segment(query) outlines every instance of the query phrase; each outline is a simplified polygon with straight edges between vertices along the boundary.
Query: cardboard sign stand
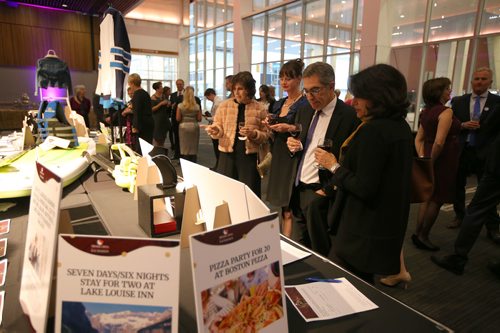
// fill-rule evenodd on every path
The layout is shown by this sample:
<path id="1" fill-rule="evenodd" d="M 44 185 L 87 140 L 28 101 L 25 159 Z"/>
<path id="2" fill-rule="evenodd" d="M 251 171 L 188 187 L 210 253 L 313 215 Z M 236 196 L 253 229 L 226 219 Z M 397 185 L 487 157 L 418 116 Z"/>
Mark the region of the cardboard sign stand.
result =
<path id="1" fill-rule="evenodd" d="M 181 238 L 181 248 L 185 248 L 189 247 L 189 235 L 206 231 L 206 226 L 204 221 L 199 219 L 199 213 L 201 210 L 201 206 L 199 200 L 198 191 L 196 186 L 186 189 L 185 196 L 184 208 L 182 221 Z"/>

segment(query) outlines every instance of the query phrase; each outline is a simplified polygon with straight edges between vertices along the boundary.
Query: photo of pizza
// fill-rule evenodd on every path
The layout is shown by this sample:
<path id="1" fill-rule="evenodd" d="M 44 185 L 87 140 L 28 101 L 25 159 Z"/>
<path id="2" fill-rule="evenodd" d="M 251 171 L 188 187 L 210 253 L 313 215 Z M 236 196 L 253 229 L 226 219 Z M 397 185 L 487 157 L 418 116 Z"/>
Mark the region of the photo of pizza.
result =
<path id="1" fill-rule="evenodd" d="M 274 269 L 275 263 L 247 273 L 236 279 L 229 280 L 218 286 L 205 290 L 201 293 L 205 328 L 205 332 L 216 333 L 224 333 L 243 332 L 247 333 L 258 332 L 267 326 L 283 317 L 283 307 L 281 285 L 279 274 L 279 269 Z"/>

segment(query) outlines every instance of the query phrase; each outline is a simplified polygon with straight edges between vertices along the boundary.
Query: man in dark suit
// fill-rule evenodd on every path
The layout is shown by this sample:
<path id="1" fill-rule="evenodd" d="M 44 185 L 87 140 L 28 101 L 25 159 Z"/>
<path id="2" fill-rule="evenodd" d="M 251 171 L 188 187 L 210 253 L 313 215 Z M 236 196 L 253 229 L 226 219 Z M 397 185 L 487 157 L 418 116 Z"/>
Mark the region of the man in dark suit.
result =
<path id="1" fill-rule="evenodd" d="M 464 268 L 467 261 L 467 257 L 479 235 L 483 225 L 492 219 L 496 219 L 496 208 L 500 201 L 500 137 L 497 130 L 497 138 L 490 146 L 487 152 L 488 156 L 485 166 L 483 175 L 479 183 L 475 194 L 467 209 L 467 213 L 464 218 L 460 231 L 455 242 L 455 253 L 444 257 L 431 257 L 432 261 L 439 266 L 458 275 L 463 274 Z M 490 263 L 490 268 L 494 273 L 500 277 L 500 262 Z M 500 111 L 499 107 L 494 111 Z"/>
<path id="2" fill-rule="evenodd" d="M 287 141 L 288 148 L 293 155 L 295 185 L 292 192 L 292 196 L 290 205 L 294 218 L 292 237 L 296 240 L 315 251 L 326 256 L 331 246 L 327 223 L 327 215 L 334 192 L 324 190 L 332 174 L 329 170 L 319 170 L 315 164 L 314 149 L 326 139 L 332 139 L 332 145 L 331 152 L 338 156 L 342 144 L 356 128 L 359 122 L 353 108 L 336 98 L 334 91 L 335 87 L 335 76 L 333 68 L 327 63 L 317 62 L 310 65 L 304 70 L 303 77 L 304 91 L 309 102 L 307 106 L 300 108 L 297 113 L 296 122 L 302 125 L 302 132 L 298 138 L 289 137 Z"/>
<path id="3" fill-rule="evenodd" d="M 178 131 L 179 125 L 176 119 L 176 109 L 177 105 L 181 103 L 183 98 L 184 86 L 184 81 L 181 79 L 177 79 L 176 82 L 177 91 L 171 94 L 170 99 L 172 106 L 171 120 L 172 128 L 171 132 L 173 136 L 174 142 L 172 149 L 174 152 L 174 159 L 178 159 L 180 156 L 179 133 Z M 172 143 L 172 138 L 170 138 L 170 139 Z"/>
<path id="4" fill-rule="evenodd" d="M 174 137 L 170 137 L 171 143 L 173 138 L 174 140 L 174 144 L 172 148 L 174 152 L 174 159 L 178 159 L 180 156 L 179 131 L 179 124 L 176 118 L 176 114 L 177 106 L 183 101 L 184 87 L 185 84 L 183 79 L 177 79 L 176 82 L 177 91 L 170 95 L 170 100 L 172 104 L 171 122 L 172 126 L 171 134 Z M 196 103 L 201 107 L 201 100 L 195 96 Z"/>
<path id="5" fill-rule="evenodd" d="M 475 71 L 471 82 L 472 86 L 472 94 L 466 94 L 452 99 L 451 104 L 454 114 L 462 123 L 462 129 L 460 135 L 461 153 L 457 177 L 457 190 L 454 202 L 454 207 L 456 218 L 448 226 L 452 228 L 459 226 L 465 214 L 465 189 L 467 176 L 474 173 L 479 181 L 482 175 L 487 151 L 496 134 L 500 129 L 497 124 L 492 123 L 492 115 L 497 104 L 500 104 L 500 96 L 490 93 L 488 90 L 492 83 L 492 71 L 488 68 L 482 67 Z M 500 243 L 500 234 L 498 230 L 498 220 L 496 221 L 490 221 L 486 226 L 488 232 L 488 236 L 493 240 Z M 492 125 L 497 129 L 491 130 Z"/>

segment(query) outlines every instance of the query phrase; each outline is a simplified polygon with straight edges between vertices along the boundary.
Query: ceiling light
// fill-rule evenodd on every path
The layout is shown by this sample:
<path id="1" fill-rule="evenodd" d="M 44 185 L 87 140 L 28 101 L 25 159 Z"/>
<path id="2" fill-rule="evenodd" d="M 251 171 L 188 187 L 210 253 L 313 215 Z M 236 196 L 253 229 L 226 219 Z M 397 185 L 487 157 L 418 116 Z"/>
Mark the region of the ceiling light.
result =
<path id="1" fill-rule="evenodd" d="M 440 25 L 436 26 L 434 26 L 430 27 L 430 30 L 440 29 L 443 27 Z"/>
<path id="2" fill-rule="evenodd" d="M 405 18 L 405 16 L 406 15 L 402 14 L 401 13 L 400 18 Z"/>
<path id="3" fill-rule="evenodd" d="M 396 32 L 391 34 L 394 36 L 402 35 L 404 33 L 402 32 Z"/>
<path id="4" fill-rule="evenodd" d="M 434 5 L 434 7 L 437 7 L 437 2 L 435 2 Z"/>
<path id="5" fill-rule="evenodd" d="M 443 15 L 442 14 L 441 19 L 444 19 L 446 17 Z"/>
<path id="6" fill-rule="evenodd" d="M 344 0 L 342 0 L 341 3 L 344 4 L 347 2 Z"/>
<path id="7" fill-rule="evenodd" d="M 335 28 L 338 28 L 339 27 L 337 23 L 335 26 Z"/>
<path id="8" fill-rule="evenodd" d="M 342 18 L 345 16 L 342 14 L 339 16 Z"/>
<path id="9" fill-rule="evenodd" d="M 69 6 L 66 4 L 62 4 L 62 7 L 67 8 Z"/>
<path id="10" fill-rule="evenodd" d="M 276 30 L 276 28 L 272 27 L 274 28 L 270 28 L 269 31 L 271 32 Z"/>
<path id="11" fill-rule="evenodd" d="M 332 37 L 334 38 L 329 38 L 330 42 L 331 41 L 337 40 L 337 37 Z"/>
<path id="12" fill-rule="evenodd" d="M 397 28 L 398 31 L 400 28 L 400 26 L 395 27 Z"/>
<path id="13" fill-rule="evenodd" d="M 362 26 L 361 22 L 360 24 L 358 24 L 359 27 L 363 27 Z"/>
<path id="14" fill-rule="evenodd" d="M 309 15 L 312 17 L 310 18 L 314 18 L 314 14 Z"/>

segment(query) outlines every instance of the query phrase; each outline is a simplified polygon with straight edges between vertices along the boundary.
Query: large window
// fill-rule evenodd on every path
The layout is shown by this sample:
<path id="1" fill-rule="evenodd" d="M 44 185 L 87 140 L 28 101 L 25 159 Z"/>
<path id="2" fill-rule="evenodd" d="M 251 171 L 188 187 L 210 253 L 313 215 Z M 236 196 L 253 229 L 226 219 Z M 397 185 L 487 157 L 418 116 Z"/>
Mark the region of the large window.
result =
<path id="1" fill-rule="evenodd" d="M 136 54 L 132 54 L 130 73 L 136 73 L 140 75 L 142 80 L 141 87 L 151 94 L 153 93 L 152 84 L 155 82 L 159 81 L 163 82 L 163 86 L 168 86 L 175 90 L 175 81 L 177 77 L 178 68 L 177 67 L 177 57 L 169 56 L 150 55 Z"/>
<path id="2" fill-rule="evenodd" d="M 319 61 L 326 61 L 334 66 L 337 76 L 337 87 L 345 92 L 347 88 L 347 77 L 359 68 L 359 53 L 355 52 L 359 47 L 359 41 L 362 24 L 353 26 L 354 21 L 362 22 L 362 14 L 356 11 L 363 8 L 363 0 L 304 0 L 297 3 L 288 4 L 248 18 L 252 25 L 252 48 L 251 55 L 252 73 L 257 76 L 256 81 L 260 84 L 274 85 L 277 89 L 277 97 L 282 97 L 278 80 L 279 68 L 284 62 L 301 57 L 306 65 Z M 253 10 L 257 11 L 276 4 L 276 1 L 264 0 L 253 0 Z M 352 35 L 356 35 L 356 41 L 352 40 Z"/>
<path id="3" fill-rule="evenodd" d="M 195 90 L 195 95 L 204 101 L 202 107 L 205 103 L 204 98 L 204 92 L 207 88 L 211 88 L 215 89 L 218 96 L 223 97 L 225 93 L 224 80 L 225 76 L 232 74 L 233 60 L 233 30 L 232 25 L 229 25 L 194 35 L 187 40 L 189 47 L 189 83 Z"/>

